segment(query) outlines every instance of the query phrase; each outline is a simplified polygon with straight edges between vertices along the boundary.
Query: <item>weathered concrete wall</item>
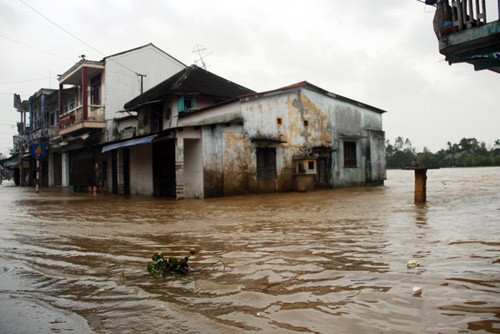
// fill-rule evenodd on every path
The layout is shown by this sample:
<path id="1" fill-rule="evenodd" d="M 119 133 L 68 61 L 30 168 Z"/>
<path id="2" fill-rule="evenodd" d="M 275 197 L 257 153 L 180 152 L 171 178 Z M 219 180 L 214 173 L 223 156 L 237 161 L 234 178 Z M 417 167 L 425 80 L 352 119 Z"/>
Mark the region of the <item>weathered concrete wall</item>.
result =
<path id="1" fill-rule="evenodd" d="M 367 181 L 371 183 L 378 184 L 382 184 L 386 177 L 386 161 L 385 138 L 385 132 L 378 130 L 367 130 L 369 138 L 369 143 L 370 147 L 367 155 L 368 157 Z"/>
<path id="2" fill-rule="evenodd" d="M 219 126 L 206 126 L 202 128 L 202 143 L 203 165 L 203 181 L 204 197 L 218 197 L 223 196 L 223 158 L 222 135 L 219 124 Z"/>
<path id="3" fill-rule="evenodd" d="M 224 196 L 245 194 L 249 192 L 249 185 L 251 158 L 251 150 L 250 143 L 243 133 L 241 126 L 232 126 L 230 127 L 222 128 L 222 132 L 223 172 L 223 192 Z"/>
<path id="4" fill-rule="evenodd" d="M 360 139 L 356 142 L 357 144 L 356 150 L 357 168 L 344 168 L 344 154 L 342 145 L 341 146 L 334 156 L 335 161 L 333 171 L 333 187 L 336 188 L 357 186 L 361 186 L 365 185 L 366 181 L 366 159 L 364 153 L 363 147 L 363 143 Z M 343 145 L 343 140 L 339 142 Z"/>
<path id="5" fill-rule="evenodd" d="M 129 148 L 130 184 L 130 193 L 137 195 L 153 195 L 153 178 L 152 155 L 152 144 L 143 144 L 141 145 L 132 146 Z"/>
<path id="6" fill-rule="evenodd" d="M 258 98 L 260 99 L 246 101 L 241 105 L 244 122 L 244 132 L 251 144 L 249 151 L 249 173 L 248 182 L 249 192 L 256 193 L 262 193 L 278 191 L 284 191 L 293 188 L 293 175 L 291 163 L 293 155 L 293 147 L 297 150 L 304 145 L 305 139 L 300 135 L 303 131 L 302 124 L 298 124 L 301 115 L 297 112 L 297 108 L 294 105 L 294 100 L 297 100 L 298 94 L 285 94 Z M 276 148 L 276 171 L 277 176 L 274 178 L 257 178 L 257 159 L 256 155 L 257 147 L 272 147 Z"/>
<path id="7" fill-rule="evenodd" d="M 319 93 L 307 90 L 303 90 L 302 95 L 306 97 L 312 106 L 311 109 L 317 108 L 327 113 L 327 119 L 329 130 L 332 136 L 331 147 L 334 151 L 332 155 L 332 183 L 333 187 L 362 186 L 373 180 L 372 172 L 376 172 L 376 180 L 380 180 L 380 175 L 385 175 L 385 148 L 380 146 L 380 135 L 376 137 L 371 136 L 373 130 L 378 131 L 382 131 L 382 115 L 367 108 L 360 104 L 353 104 L 332 98 Z M 344 168 L 344 141 L 356 142 L 356 156 L 357 168 Z M 377 144 L 372 142 L 376 140 Z"/>
<path id="8" fill-rule="evenodd" d="M 284 146 L 299 148 L 309 148 L 315 146 L 319 146 L 325 143 L 331 143 L 330 125 L 328 118 L 328 113 L 317 104 L 308 96 L 299 91 L 284 94 L 269 96 L 254 100 L 245 101 L 242 105 L 245 126 L 245 130 L 250 138 L 258 137 L 263 138 L 279 139 L 284 142 Z"/>

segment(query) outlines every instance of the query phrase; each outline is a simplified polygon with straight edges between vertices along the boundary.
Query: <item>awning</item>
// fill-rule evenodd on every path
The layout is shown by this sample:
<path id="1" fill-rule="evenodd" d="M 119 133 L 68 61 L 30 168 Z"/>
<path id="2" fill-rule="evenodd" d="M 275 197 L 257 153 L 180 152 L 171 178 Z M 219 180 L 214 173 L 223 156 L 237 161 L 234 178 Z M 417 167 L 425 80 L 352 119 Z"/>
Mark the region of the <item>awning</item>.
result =
<path id="1" fill-rule="evenodd" d="M 159 135 L 155 134 L 150 136 L 139 138 L 129 140 L 105 146 L 102 149 L 102 153 L 104 153 L 115 149 L 132 146 L 142 144 L 150 143 Z"/>

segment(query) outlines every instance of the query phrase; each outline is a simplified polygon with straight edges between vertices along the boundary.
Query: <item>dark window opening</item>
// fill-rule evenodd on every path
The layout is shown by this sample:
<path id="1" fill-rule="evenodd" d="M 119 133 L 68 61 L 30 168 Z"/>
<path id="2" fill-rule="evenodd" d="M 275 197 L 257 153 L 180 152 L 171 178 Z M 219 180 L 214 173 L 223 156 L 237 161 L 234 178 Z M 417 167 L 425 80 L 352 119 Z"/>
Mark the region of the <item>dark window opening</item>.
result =
<path id="1" fill-rule="evenodd" d="M 276 177 L 277 173 L 276 162 L 276 148 L 258 147 L 257 150 L 257 178 L 272 178 Z"/>
<path id="2" fill-rule="evenodd" d="M 356 149 L 356 142 L 352 142 L 346 141 L 348 142 L 344 142 L 343 146 L 344 150 L 344 168 L 357 168 Z"/>
<path id="3" fill-rule="evenodd" d="M 282 119 L 283 118 L 279 117 L 277 119 L 277 124 L 280 125 L 282 124 Z"/>
<path id="4" fill-rule="evenodd" d="M 196 101 L 194 97 L 190 97 L 182 96 L 178 98 L 178 102 L 177 104 L 178 108 L 178 112 L 181 112 L 188 111 L 191 109 L 196 107 Z"/>
<path id="5" fill-rule="evenodd" d="M 151 128 L 151 132 L 157 132 L 163 130 L 163 108 L 162 104 L 157 104 L 151 109 L 152 115 Z"/>
<path id="6" fill-rule="evenodd" d="M 308 120 L 304 120 L 303 123 L 304 127 L 308 127 Z"/>

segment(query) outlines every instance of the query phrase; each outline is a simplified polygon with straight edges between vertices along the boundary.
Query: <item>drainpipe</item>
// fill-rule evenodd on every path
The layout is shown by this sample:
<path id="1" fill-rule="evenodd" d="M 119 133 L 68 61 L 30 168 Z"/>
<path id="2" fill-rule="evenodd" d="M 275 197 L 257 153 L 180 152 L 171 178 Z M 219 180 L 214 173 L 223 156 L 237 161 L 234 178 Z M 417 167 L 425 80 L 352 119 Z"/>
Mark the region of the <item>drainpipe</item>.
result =
<path id="1" fill-rule="evenodd" d="M 87 120 L 88 116 L 88 89 L 87 84 L 88 86 L 87 68 L 85 65 L 82 69 L 82 108 L 83 116 L 82 120 Z"/>

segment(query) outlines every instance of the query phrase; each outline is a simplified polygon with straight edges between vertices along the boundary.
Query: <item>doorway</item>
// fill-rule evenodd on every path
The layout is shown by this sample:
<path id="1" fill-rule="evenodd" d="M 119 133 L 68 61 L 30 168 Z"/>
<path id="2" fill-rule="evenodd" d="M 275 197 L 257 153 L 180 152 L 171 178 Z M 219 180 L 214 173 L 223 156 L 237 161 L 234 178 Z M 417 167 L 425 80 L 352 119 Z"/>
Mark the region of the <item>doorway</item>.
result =
<path id="1" fill-rule="evenodd" d="M 176 179 L 175 156 L 175 140 L 170 139 L 158 142 L 153 142 L 153 180 L 154 194 L 155 196 L 170 197 L 176 197 Z"/>

